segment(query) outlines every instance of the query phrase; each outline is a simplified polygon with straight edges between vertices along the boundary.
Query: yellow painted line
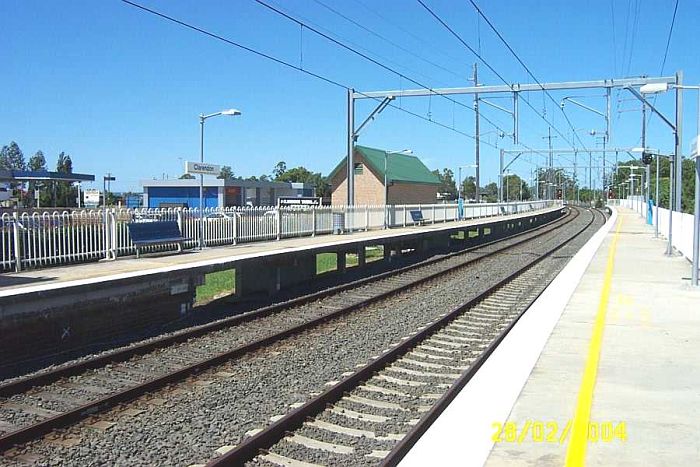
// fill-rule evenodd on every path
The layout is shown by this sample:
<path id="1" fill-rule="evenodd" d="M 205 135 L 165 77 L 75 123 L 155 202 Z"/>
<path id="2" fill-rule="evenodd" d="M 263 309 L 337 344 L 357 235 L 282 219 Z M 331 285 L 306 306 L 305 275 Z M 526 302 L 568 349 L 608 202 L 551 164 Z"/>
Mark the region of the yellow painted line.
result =
<path id="1" fill-rule="evenodd" d="M 609 250 L 602 288 L 588 353 L 587 359 L 579 392 L 570 441 L 567 447 L 565 466 L 570 467 L 585 466 L 588 432 L 593 395 L 597 374 L 603 335 L 608 308 L 616 249 L 623 217 L 619 215 L 617 226 Z"/>

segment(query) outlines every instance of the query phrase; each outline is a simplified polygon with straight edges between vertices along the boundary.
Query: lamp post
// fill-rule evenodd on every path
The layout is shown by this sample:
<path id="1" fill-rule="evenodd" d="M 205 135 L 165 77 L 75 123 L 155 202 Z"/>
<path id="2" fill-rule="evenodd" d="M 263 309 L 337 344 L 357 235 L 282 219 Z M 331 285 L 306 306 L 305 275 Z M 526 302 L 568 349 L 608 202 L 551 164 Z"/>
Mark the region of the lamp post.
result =
<path id="1" fill-rule="evenodd" d="M 200 163 L 204 163 L 204 124 L 207 119 L 218 116 L 237 116 L 242 114 L 238 109 L 229 109 L 209 114 L 200 114 L 199 118 L 200 120 Z M 203 174 L 200 174 L 199 195 L 199 218 L 200 222 L 199 231 L 199 249 L 201 250 L 205 247 L 204 234 L 204 211 L 203 188 Z"/>
<path id="2" fill-rule="evenodd" d="M 462 200 L 462 169 L 465 168 L 478 168 L 478 164 L 471 164 L 469 165 L 463 165 L 458 167 L 458 200 Z M 478 187 L 476 187 L 475 194 L 475 199 L 478 203 Z"/>
<path id="3" fill-rule="evenodd" d="M 506 170 L 503 176 L 504 182 L 506 189 L 506 195 L 505 202 L 508 203 L 509 201 L 509 186 L 507 178 L 508 177 L 512 174 L 510 170 Z"/>
<path id="4" fill-rule="evenodd" d="M 405 150 L 393 151 L 385 151 L 384 164 L 384 225 L 384 229 L 388 229 L 388 161 L 389 155 L 396 154 L 403 154 L 407 155 L 412 154 L 413 151 L 409 149 L 403 149 Z"/>
<path id="5" fill-rule="evenodd" d="M 676 125 L 671 123 L 652 106 L 651 109 L 665 121 L 674 131 L 676 138 L 676 160 L 681 163 L 680 151 L 681 139 L 680 129 L 681 125 L 682 90 L 689 89 L 698 91 L 697 133 L 700 138 L 700 85 L 693 86 L 681 85 L 683 73 L 679 72 L 676 77 L 676 84 L 658 84 L 641 86 L 640 90 L 641 96 L 633 92 L 636 97 L 643 101 L 643 95 L 660 93 L 668 91 L 669 87 L 676 89 Z M 698 270 L 700 266 L 700 162 L 698 147 L 698 138 L 695 138 L 691 153 L 691 157 L 695 159 L 695 190 L 692 267 L 691 282 L 693 286 L 699 286 Z M 680 195 L 681 189 L 680 167 L 676 167 L 676 171 L 670 174 L 671 179 L 676 176 L 679 184 L 678 191 Z M 680 199 L 676 200 L 678 212 L 682 211 Z M 672 217 L 673 204 L 669 205 L 669 216 Z"/>

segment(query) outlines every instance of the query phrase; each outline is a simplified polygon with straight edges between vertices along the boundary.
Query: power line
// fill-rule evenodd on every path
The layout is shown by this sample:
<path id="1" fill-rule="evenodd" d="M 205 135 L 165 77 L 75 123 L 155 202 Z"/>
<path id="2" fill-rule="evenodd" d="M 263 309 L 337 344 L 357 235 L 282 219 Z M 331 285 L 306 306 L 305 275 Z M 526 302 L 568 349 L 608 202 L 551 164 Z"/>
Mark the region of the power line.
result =
<path id="1" fill-rule="evenodd" d="M 434 62 L 423 57 L 380 34 L 347 16 L 320 0 L 312 0 L 316 3 L 349 22 L 368 33 L 405 52 L 426 63 L 461 79 L 464 79 L 464 76 L 457 73 Z"/>
<path id="2" fill-rule="evenodd" d="M 418 42 L 426 44 L 431 47 L 434 54 L 439 54 L 448 59 L 459 63 L 461 60 L 447 53 L 439 47 L 426 41 L 424 37 L 420 37 L 410 30 L 405 28 L 373 9 L 361 0 L 353 0 L 366 10 L 394 27 L 405 34 L 411 37 Z M 464 78 L 464 75 L 459 77 Z"/>
<path id="3" fill-rule="evenodd" d="M 339 88 L 341 88 L 347 91 L 352 88 L 332 79 L 310 71 L 265 53 L 246 46 L 232 40 L 180 20 L 144 6 L 128 0 L 120 0 L 124 3 L 156 16 L 186 28 L 233 46 L 286 67 L 296 70 Z M 475 140 L 475 136 L 466 133 L 434 120 L 425 117 L 392 104 L 388 105 L 393 108 L 428 122 Z M 495 147 L 486 141 L 485 144 Z M 375 100 L 380 100 L 377 98 L 371 98 Z"/>
<path id="4" fill-rule="evenodd" d="M 576 133 L 573 125 L 566 114 L 553 97 L 544 87 L 542 84 L 527 66 L 489 19 L 481 10 L 474 0 L 469 0 L 472 5 L 489 26 L 531 77 L 541 87 L 543 91 L 555 105 L 556 107 L 560 109 L 570 127 L 574 132 L 574 138 L 579 140 L 579 141 L 585 150 L 585 145 L 581 139 Z M 574 147 L 568 140 L 554 125 L 550 124 L 566 142 Z M 544 116 L 541 117 L 548 123 L 549 123 Z M 417 0 L 422 4 L 423 4 L 422 0 Z"/>
<path id="5" fill-rule="evenodd" d="M 267 54 L 243 45 L 239 43 L 198 27 L 144 6 L 133 2 L 129 0 L 121 0 L 122 2 L 184 27 L 195 31 L 210 37 L 269 60 L 284 66 L 301 72 L 323 81 L 327 83 L 347 90 L 348 87 L 336 81 L 305 69 L 299 66 L 290 63 Z"/>
<path id="6" fill-rule="evenodd" d="M 611 24 L 613 43 L 613 71 L 614 75 L 617 75 L 617 49 L 616 42 L 615 19 L 615 13 L 614 4 L 615 0 L 610 0 L 611 14 Z"/>
<path id="7" fill-rule="evenodd" d="M 662 76 L 664 71 L 665 66 L 669 49 L 674 26 L 679 3 L 679 0 L 676 0 L 673 14 L 672 21 L 670 26 L 666 44 L 663 60 L 662 62 L 660 76 Z"/>
<path id="8" fill-rule="evenodd" d="M 510 83 L 496 70 L 475 50 L 439 16 L 421 0 L 416 1 L 427 11 L 461 43 L 485 65 L 490 70 L 502 81 L 510 87 Z M 562 132 L 543 115 L 539 113 L 535 107 L 526 99 L 525 102 L 534 112 L 550 126 L 573 148 L 574 146 Z M 490 23 L 486 17 L 482 15 L 487 21 L 490 26 Z"/>
<path id="9" fill-rule="evenodd" d="M 420 87 L 427 90 L 431 93 L 439 96 L 464 108 L 474 111 L 472 107 L 456 100 L 404 74 L 357 50 L 319 30 L 309 25 L 287 13 L 261 0 L 254 0 L 254 1 L 277 14 L 309 30 L 344 49 L 378 66 L 383 69 L 411 82 Z M 483 117 L 487 122 L 499 131 L 506 133 L 505 130 L 488 118 Z"/>
<path id="10" fill-rule="evenodd" d="M 418 71 L 380 54 L 369 49 L 360 44 L 340 35 L 336 32 L 325 27 L 297 13 L 297 18 L 301 22 L 306 22 L 299 25 L 300 29 L 309 28 L 311 24 L 317 29 L 323 32 L 329 36 L 337 38 L 339 40 L 345 41 L 346 45 L 350 45 L 363 52 L 395 67 L 412 73 L 428 80 L 432 80 L 432 77 L 420 71 Z M 269 2 L 281 11 L 285 9 L 273 2 Z M 288 7 L 285 11 L 289 11 Z"/>

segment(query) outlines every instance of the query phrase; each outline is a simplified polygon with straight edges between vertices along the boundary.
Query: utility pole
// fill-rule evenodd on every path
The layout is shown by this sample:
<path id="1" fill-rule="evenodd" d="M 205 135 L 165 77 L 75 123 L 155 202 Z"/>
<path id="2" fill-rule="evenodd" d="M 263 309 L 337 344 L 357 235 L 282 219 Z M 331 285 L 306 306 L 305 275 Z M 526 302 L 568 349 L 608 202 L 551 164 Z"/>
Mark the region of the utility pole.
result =
<path id="1" fill-rule="evenodd" d="M 642 147 L 646 152 L 646 104 L 642 103 L 642 134 L 641 143 Z M 651 168 L 651 164 L 646 164 L 645 172 L 646 176 L 645 191 L 645 200 L 648 204 L 650 197 L 650 186 L 651 174 L 650 172 Z M 657 198 L 653 202 L 658 203 Z M 646 214 L 645 216 L 646 220 Z"/>
<path id="2" fill-rule="evenodd" d="M 552 139 L 557 137 L 551 135 L 551 127 L 548 127 L 548 136 L 542 138 L 544 139 L 548 139 L 549 157 L 548 163 L 547 186 L 547 198 L 551 200 L 552 196 L 551 192 L 553 184 L 553 176 L 552 172 L 553 168 L 553 156 Z"/>
<path id="3" fill-rule="evenodd" d="M 475 123 L 475 167 L 476 202 L 480 202 L 480 149 L 480 126 L 479 103 L 479 94 L 475 92 L 474 97 Z M 473 79 L 474 87 L 478 87 L 478 80 L 477 63 L 473 63 Z"/>

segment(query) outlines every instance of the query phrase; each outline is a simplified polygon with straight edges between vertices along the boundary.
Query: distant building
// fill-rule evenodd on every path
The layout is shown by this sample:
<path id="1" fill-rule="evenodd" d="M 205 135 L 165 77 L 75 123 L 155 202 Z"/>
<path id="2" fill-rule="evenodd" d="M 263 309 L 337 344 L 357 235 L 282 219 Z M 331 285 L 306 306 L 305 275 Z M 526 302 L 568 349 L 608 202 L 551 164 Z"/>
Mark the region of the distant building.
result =
<path id="1" fill-rule="evenodd" d="M 205 178 L 203 198 L 205 207 L 265 206 L 275 206 L 279 197 L 315 196 L 315 189 L 311 184 L 280 182 L 254 181 Z M 164 207 L 199 207 L 199 178 L 193 179 L 148 180 L 142 181 L 143 191 L 143 206 L 151 208 Z"/>
<path id="2" fill-rule="evenodd" d="M 426 167 L 419 158 L 411 155 L 395 154 L 389 154 L 387 162 L 388 196 L 388 204 L 427 204 L 436 203 L 440 182 L 439 178 Z M 355 149 L 353 160 L 354 166 L 354 203 L 358 205 L 381 205 L 385 203 L 384 190 L 384 172 L 386 151 L 357 145 Z M 328 177 L 331 185 L 333 205 L 342 205 L 347 204 L 346 156 L 344 157 Z"/>

